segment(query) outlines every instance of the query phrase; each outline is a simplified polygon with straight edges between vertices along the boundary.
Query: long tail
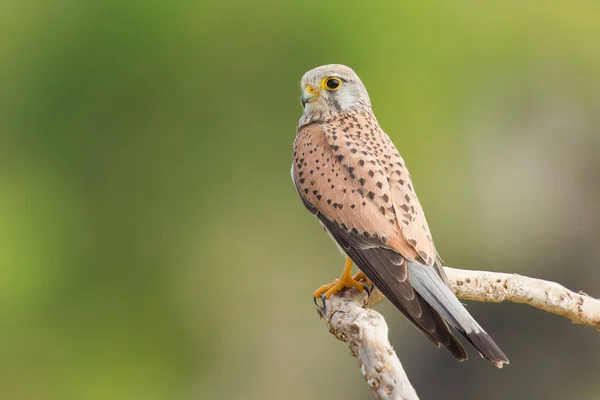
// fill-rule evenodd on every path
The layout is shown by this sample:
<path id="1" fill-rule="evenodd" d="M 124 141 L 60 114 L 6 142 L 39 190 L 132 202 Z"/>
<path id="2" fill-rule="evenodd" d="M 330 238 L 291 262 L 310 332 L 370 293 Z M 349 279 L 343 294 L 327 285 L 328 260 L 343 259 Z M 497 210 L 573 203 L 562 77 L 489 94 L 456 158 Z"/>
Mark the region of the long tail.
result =
<path id="1" fill-rule="evenodd" d="M 438 274 L 433 267 L 415 263 L 416 262 L 408 262 L 409 269 L 410 283 L 417 293 L 419 293 L 446 321 L 463 335 L 479 352 L 484 357 L 500 368 L 509 362 L 507 357 L 492 339 L 474 319 L 460 302 Z"/>

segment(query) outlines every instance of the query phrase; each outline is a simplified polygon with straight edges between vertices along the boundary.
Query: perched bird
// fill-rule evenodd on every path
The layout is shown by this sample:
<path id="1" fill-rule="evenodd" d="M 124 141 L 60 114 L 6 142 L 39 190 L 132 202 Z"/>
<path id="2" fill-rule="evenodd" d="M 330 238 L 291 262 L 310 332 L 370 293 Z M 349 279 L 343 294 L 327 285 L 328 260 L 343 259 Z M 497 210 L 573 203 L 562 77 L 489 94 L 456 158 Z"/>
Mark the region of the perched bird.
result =
<path id="1" fill-rule="evenodd" d="M 361 291 L 365 289 L 360 280 L 369 281 L 416 327 L 438 347 L 442 345 L 458 360 L 467 360 L 467 351 L 449 329 L 448 323 L 464 336 L 482 355 L 499 368 L 508 363 L 508 359 L 490 337 L 473 318 L 450 290 L 422 208 L 416 194 L 404 161 L 388 136 L 380 127 L 371 108 L 371 103 L 364 85 L 354 71 L 347 66 L 334 64 L 317 67 L 307 72 L 301 79 L 302 103 L 305 111 L 299 121 L 293 152 L 292 179 L 304 205 L 320 222 L 347 260 L 340 278 L 318 289 L 314 295 L 328 297 L 347 287 L 354 287 Z M 353 277 L 351 271 L 353 261 L 362 272 Z"/>

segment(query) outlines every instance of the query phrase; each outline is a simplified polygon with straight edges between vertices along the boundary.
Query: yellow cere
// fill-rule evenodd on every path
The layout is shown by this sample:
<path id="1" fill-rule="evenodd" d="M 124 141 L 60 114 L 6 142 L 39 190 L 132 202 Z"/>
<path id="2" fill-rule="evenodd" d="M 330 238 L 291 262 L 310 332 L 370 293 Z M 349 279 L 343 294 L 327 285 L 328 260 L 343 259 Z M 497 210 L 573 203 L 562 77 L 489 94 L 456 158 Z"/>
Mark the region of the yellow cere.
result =
<path id="1" fill-rule="evenodd" d="M 316 94 L 318 91 L 313 86 L 309 85 L 306 86 L 306 91 L 311 94 Z"/>

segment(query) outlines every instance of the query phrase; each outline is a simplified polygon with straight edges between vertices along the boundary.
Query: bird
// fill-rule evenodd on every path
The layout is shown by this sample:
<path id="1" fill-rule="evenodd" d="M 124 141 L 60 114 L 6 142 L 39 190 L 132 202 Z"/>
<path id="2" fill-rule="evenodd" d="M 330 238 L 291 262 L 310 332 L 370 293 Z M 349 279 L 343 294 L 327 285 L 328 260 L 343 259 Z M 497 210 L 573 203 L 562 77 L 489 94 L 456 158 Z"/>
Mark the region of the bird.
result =
<path id="1" fill-rule="evenodd" d="M 388 135 L 381 128 L 372 110 L 370 98 L 362 81 L 350 67 L 339 64 L 330 64 L 311 69 L 303 75 L 300 85 L 303 113 L 299 121 L 294 142 L 291 174 L 294 185 L 305 208 L 316 217 L 346 259 L 341 276 L 330 284 L 324 285 L 315 291 L 314 297 L 327 299 L 344 289 L 353 287 L 360 291 L 371 285 L 378 289 L 413 325 L 438 347 L 443 346 L 459 361 L 467 360 L 468 355 L 463 345 L 450 328 L 452 327 L 474 346 L 481 356 L 500 368 L 509 363 L 508 358 L 465 308 L 450 289 L 422 207 L 418 199 L 406 164 Z M 360 271 L 352 277 L 352 264 Z"/>

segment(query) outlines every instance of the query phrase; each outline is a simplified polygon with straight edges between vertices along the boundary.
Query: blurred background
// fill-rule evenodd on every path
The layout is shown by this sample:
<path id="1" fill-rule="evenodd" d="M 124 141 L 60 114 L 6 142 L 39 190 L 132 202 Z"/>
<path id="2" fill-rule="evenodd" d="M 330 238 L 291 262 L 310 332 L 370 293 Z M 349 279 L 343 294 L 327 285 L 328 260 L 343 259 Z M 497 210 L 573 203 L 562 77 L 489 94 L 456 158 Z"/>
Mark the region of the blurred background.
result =
<path id="1" fill-rule="evenodd" d="M 335 341 L 318 318 L 311 296 L 314 289 L 338 276 L 344 261 L 314 218 L 304 211 L 289 176 L 296 124 L 301 114 L 299 81 L 304 71 L 325 63 L 344 63 L 354 68 L 368 87 L 377 117 L 407 161 L 441 255 L 449 266 L 511 272 L 557 281 L 600 298 L 600 27 L 596 2 L 506 1 L 496 4 L 467 0 L 354 2 L 298 1 L 69 1 L 1 1 L 0 6 L 0 398 L 14 400 L 179 399 L 372 399 L 346 344 Z M 500 372 L 472 352 L 467 363 L 458 363 L 445 351 L 435 348 L 387 303 L 378 306 L 390 325 L 390 338 L 422 399 L 600 399 L 600 333 L 523 305 L 470 303 L 468 308 L 505 351 L 512 363 Z"/>

